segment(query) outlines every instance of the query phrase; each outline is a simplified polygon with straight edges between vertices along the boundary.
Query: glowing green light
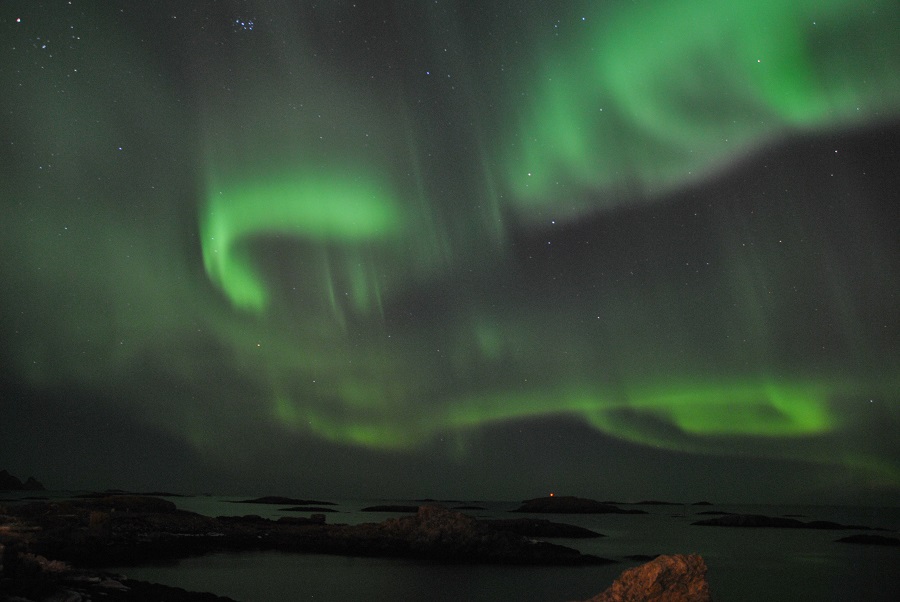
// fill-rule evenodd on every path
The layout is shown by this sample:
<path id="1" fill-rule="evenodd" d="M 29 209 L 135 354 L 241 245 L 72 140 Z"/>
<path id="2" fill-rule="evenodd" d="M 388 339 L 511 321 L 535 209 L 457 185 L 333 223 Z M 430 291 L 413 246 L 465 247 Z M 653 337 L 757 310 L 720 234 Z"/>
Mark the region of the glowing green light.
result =
<path id="1" fill-rule="evenodd" d="M 758 385 L 735 383 L 719 386 L 701 385 L 692 389 L 647 391 L 639 394 L 631 406 L 639 410 L 645 410 L 669 420 L 684 432 L 699 435 L 785 436 L 829 432 L 837 421 L 828 408 L 827 395 L 816 386 L 781 385 L 763 382 Z"/>
<path id="2" fill-rule="evenodd" d="M 160 58 L 128 28 L 105 28 L 51 59 L 27 35 L 3 45 L 0 104 L 11 143 L 0 182 L 0 321 L 4 390 L 50 398 L 91 396 L 209 454 L 241 454 L 254 446 L 332 443 L 413 452 L 502 423 L 561 417 L 593 427 L 597 454 L 605 453 L 610 438 L 661 450 L 835 464 L 900 492 L 900 463 L 891 434 L 900 422 L 897 302 L 900 286 L 893 218 L 895 182 L 888 174 L 896 148 L 884 140 L 900 114 L 900 5 L 894 0 L 644 0 L 584 3 L 588 18 L 555 34 L 504 24 L 457 22 L 454 10 L 435 17 L 436 40 L 417 31 L 372 53 L 357 52 L 358 40 L 335 37 L 331 59 L 296 34 L 296 5 L 271 20 L 278 25 L 211 50 L 193 40 L 176 40 L 210 70 L 160 85 Z M 572 3 L 522 3 L 526 20 L 545 10 L 565 12 Z M 439 78 L 412 76 L 423 60 L 441 62 Z M 71 29 L 70 16 L 53 24 L 60 39 Z M 841 143 L 822 152 L 821 133 Z"/>
<path id="3" fill-rule="evenodd" d="M 621 192 L 650 191 L 658 193 L 699 176 L 796 127 L 820 127 L 897 115 L 900 104 L 900 54 L 895 51 L 900 12 L 891 0 L 861 3 L 845 0 L 735 2 L 660 0 L 619 6 L 579 30 L 568 43 L 555 42 L 543 55 L 526 104 L 509 136 L 517 143 L 507 147 L 507 182 L 521 211 L 527 214 L 555 204 L 563 184 L 585 192 L 603 190 L 608 196 L 568 199 L 569 210 L 596 208 L 598 204 L 621 202 Z"/>
<path id="4" fill-rule="evenodd" d="M 244 309 L 261 310 L 266 306 L 269 296 L 263 279 L 253 261 L 252 242 L 254 238 L 284 235 L 315 241 L 334 241 L 350 245 L 368 241 L 382 240 L 397 236 L 403 228 L 403 215 L 384 187 L 365 175 L 333 172 L 314 176 L 283 174 L 268 179 L 240 181 L 230 186 L 211 184 L 201 220 L 201 232 L 204 263 L 209 276 L 220 285 L 234 304 Z M 358 268 L 353 274 L 354 298 L 361 300 L 366 294 L 367 283 Z"/>

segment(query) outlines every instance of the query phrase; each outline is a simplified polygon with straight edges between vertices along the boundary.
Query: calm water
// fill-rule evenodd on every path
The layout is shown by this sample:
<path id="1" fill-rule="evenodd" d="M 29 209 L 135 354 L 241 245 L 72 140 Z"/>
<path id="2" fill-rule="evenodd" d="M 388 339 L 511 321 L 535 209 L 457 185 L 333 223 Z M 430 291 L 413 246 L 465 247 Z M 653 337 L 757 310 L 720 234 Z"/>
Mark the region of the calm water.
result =
<path id="1" fill-rule="evenodd" d="M 538 515 L 542 518 L 583 526 L 605 534 L 605 538 L 586 540 L 550 540 L 589 553 L 621 561 L 613 565 L 597 567 L 526 567 L 438 566 L 410 561 L 269 552 L 207 555 L 164 566 L 113 568 L 129 577 L 228 596 L 243 602 L 266 602 L 292 600 L 330 600 L 539 601 L 547 602 L 586 599 L 602 591 L 624 570 L 639 563 L 623 559 L 627 554 L 700 553 L 708 564 L 712 594 L 716 602 L 742 601 L 855 600 L 895 602 L 900 599 L 900 548 L 840 544 L 833 541 L 855 531 L 768 529 L 740 529 L 691 526 L 699 511 L 714 510 L 771 515 L 803 515 L 802 520 L 828 520 L 900 530 L 900 509 L 780 506 L 642 506 L 650 515 Z M 281 513 L 278 506 L 227 503 L 229 498 L 170 498 L 182 508 L 213 516 L 253 514 L 274 518 L 298 513 Z M 339 501 L 338 513 L 328 513 L 328 523 L 376 522 L 400 514 L 360 513 L 363 507 L 386 501 Z M 517 517 L 508 513 L 517 503 L 480 503 L 488 510 L 467 512 L 478 517 Z"/>

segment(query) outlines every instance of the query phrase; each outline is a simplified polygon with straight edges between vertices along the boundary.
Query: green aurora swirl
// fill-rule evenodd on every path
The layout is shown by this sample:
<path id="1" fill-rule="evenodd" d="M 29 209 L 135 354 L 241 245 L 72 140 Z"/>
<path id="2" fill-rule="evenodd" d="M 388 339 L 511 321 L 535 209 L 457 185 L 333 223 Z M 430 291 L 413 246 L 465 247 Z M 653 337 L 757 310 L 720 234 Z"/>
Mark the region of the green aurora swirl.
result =
<path id="1" fill-rule="evenodd" d="M 29 107 L 28 125 L 9 126 L 41 152 L 54 147 L 82 167 L 3 183 L 8 220 L 2 229 L 3 323 L 8 370 L 38 389 L 78 386 L 117 397 L 135 416 L 175 434 L 211 457 L 255 423 L 271 424 L 284 435 L 410 454 L 445 436 L 455 439 L 463 456 L 469 439 L 489 425 L 565 416 L 625 442 L 686 453 L 771 458 L 844 467 L 875 487 L 900 488 L 900 457 L 869 430 L 900 425 L 900 361 L 896 307 L 900 270 L 891 226 L 882 219 L 896 194 L 872 185 L 888 168 L 830 165 L 819 151 L 835 139 L 887 126 L 900 115 L 900 9 L 895 2 L 835 0 L 741 3 L 656 1 L 577 4 L 560 9 L 559 28 L 528 23 L 546 15 L 537 6 L 503 23 L 415 6 L 394 17 L 424 24 L 424 38 L 396 36 L 419 50 L 415 60 L 388 46 L 363 59 L 348 50 L 316 55 L 314 34 L 290 35 L 301 20 L 288 10 L 222 48 L 191 48 L 208 63 L 191 81 L 198 117 L 181 107 L 176 85 L 159 87 L 140 73 L 158 68 L 135 52 L 108 58 L 107 44 L 127 44 L 127 37 L 86 45 L 79 57 L 94 62 L 92 83 L 70 89 L 66 100 L 45 96 L 53 76 L 37 78 L 2 105 Z M 95 129 L 82 116 L 106 111 L 125 122 L 144 111 L 146 97 L 157 98 L 145 149 L 97 186 L 90 165 L 113 166 L 118 132 Z M 195 191 L 185 175 L 158 189 L 133 179 L 150 162 L 176 174 L 180 160 L 200 168 Z M 197 141 L 161 167 L 168 144 L 194 129 Z M 68 121 L 62 107 L 78 107 L 79 119 Z M 139 74 L 119 82 L 103 72 Z"/>

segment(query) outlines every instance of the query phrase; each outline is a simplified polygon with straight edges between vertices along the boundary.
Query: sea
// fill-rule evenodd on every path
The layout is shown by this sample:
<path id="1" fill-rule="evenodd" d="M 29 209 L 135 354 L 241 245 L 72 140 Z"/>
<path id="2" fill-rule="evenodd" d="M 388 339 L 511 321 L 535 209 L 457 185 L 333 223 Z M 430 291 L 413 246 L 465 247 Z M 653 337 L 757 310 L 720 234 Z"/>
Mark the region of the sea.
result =
<path id="1" fill-rule="evenodd" d="M 477 518 L 512 518 L 530 516 L 581 526 L 605 535 L 594 539 L 547 539 L 552 542 L 616 561 L 604 566 L 561 567 L 445 565 L 410 560 L 276 552 L 217 553 L 154 565 L 111 567 L 107 570 L 132 578 L 230 597 L 240 602 L 329 601 L 432 601 L 551 602 L 589 599 L 606 589 L 622 571 L 642 563 L 626 557 L 633 555 L 699 553 L 706 561 L 712 599 L 716 602 L 761 601 L 836 601 L 897 602 L 900 598 L 900 547 L 837 543 L 840 537 L 869 531 L 714 527 L 690 524 L 711 516 L 701 513 L 722 512 L 793 517 L 803 521 L 819 520 L 887 529 L 873 533 L 896 538 L 900 529 L 900 508 L 824 506 L 711 505 L 622 505 L 643 510 L 649 514 L 510 514 L 520 502 L 468 501 L 433 502 L 449 507 L 476 506 L 483 509 L 463 511 Z M 254 514 L 274 519 L 284 516 L 307 516 L 276 505 L 234 503 L 244 498 L 207 496 L 179 497 L 167 497 L 180 508 L 210 516 Z M 361 511 L 372 505 L 419 505 L 421 500 L 335 500 L 326 522 L 354 524 L 380 521 L 405 514 Z"/>

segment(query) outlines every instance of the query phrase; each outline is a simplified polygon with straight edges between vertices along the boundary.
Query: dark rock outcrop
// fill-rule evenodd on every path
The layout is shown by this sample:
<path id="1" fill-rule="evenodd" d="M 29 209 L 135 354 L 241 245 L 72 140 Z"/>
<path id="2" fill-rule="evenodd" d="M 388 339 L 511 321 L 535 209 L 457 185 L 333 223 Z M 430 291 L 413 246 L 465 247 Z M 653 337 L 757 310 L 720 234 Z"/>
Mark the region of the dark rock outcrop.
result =
<path id="1" fill-rule="evenodd" d="M 870 534 L 857 534 L 835 540 L 835 542 L 867 545 L 890 546 L 900 546 L 900 539 Z"/>
<path id="2" fill-rule="evenodd" d="M 18 478 L 12 475 L 4 469 L 0 473 L 0 491 L 45 491 L 44 486 L 33 477 L 29 477 L 24 483 Z"/>
<path id="3" fill-rule="evenodd" d="M 282 505 L 315 505 L 319 506 L 328 505 L 336 505 L 335 503 L 326 501 L 298 499 L 294 498 L 275 496 L 265 496 L 263 497 L 245 500 L 232 501 L 231 503 L 250 503 L 259 504 Z"/>
<path id="4" fill-rule="evenodd" d="M 511 532 L 528 537 L 557 538 L 592 538 L 605 537 L 601 534 L 579 526 L 553 522 L 544 519 L 521 518 L 517 519 L 496 519 L 479 521 L 495 529 Z"/>
<path id="5" fill-rule="evenodd" d="M 387 520 L 381 523 L 348 527 L 348 531 L 362 541 L 371 541 L 386 550 L 393 551 L 387 555 L 407 556 L 444 562 L 553 565 L 604 564 L 612 561 L 582 554 L 572 549 L 544 542 L 535 542 L 511 532 L 495 529 L 468 516 L 439 506 L 420 506 L 416 515 Z"/>
<path id="6" fill-rule="evenodd" d="M 164 514 L 175 513 L 178 509 L 173 502 L 159 498 L 135 495 L 115 495 L 98 498 L 87 503 L 82 503 L 80 507 L 88 507 L 94 510 L 105 510 L 115 512 L 150 513 Z"/>
<path id="7" fill-rule="evenodd" d="M 33 600 L 55 600 L 64 601 L 101 600 L 112 602 L 156 602 L 163 600 L 174 602 L 235 602 L 231 599 L 207 593 L 191 592 L 178 588 L 128 579 L 124 576 L 73 569 L 69 564 L 18 550 L 4 553 L 3 571 L 0 575 L 0 599 L 27 602 Z"/>
<path id="8" fill-rule="evenodd" d="M 748 527 L 789 528 L 797 528 L 802 526 L 802 522 L 795 519 L 780 517 L 772 517 L 760 515 L 730 514 L 724 514 L 715 518 L 705 519 L 693 522 L 692 525 L 705 526 Z"/>
<path id="9" fill-rule="evenodd" d="M 703 558 L 698 555 L 662 555 L 643 565 L 624 571 L 607 590 L 585 602 L 710 602 L 709 584 L 706 578 L 707 568 Z"/>
<path id="10" fill-rule="evenodd" d="M 32 491 L 44 491 L 45 489 L 44 485 L 31 476 L 29 476 L 23 485 L 23 490 Z"/>
<path id="11" fill-rule="evenodd" d="M 289 508 L 279 508 L 278 511 L 281 512 L 339 512 L 333 508 L 321 508 L 317 506 L 292 506 Z"/>
<path id="12" fill-rule="evenodd" d="M 582 554 L 573 549 L 545 542 L 536 542 L 512 532 L 491 527 L 463 514 L 435 506 L 421 506 L 415 515 L 358 525 L 326 524 L 324 514 L 314 514 L 308 518 L 282 517 L 276 522 L 256 515 L 212 518 L 176 508 L 166 500 L 128 496 L 112 496 L 105 498 L 28 503 L 9 507 L 7 522 L 0 534 L 0 543 L 19 542 L 29 552 L 53 559 L 77 563 L 80 567 L 136 564 L 223 551 L 276 550 L 287 552 L 308 552 L 363 556 L 404 557 L 445 562 L 556 565 L 600 564 L 611 561 Z"/>
<path id="13" fill-rule="evenodd" d="M 312 506 L 295 506 L 291 507 L 285 508 L 280 508 L 279 511 L 284 512 L 308 512 L 331 513 L 339 512 L 332 508 L 328 508 Z"/>
<path id="14" fill-rule="evenodd" d="M 705 526 L 744 527 L 757 528 L 791 528 L 833 530 L 855 529 L 860 530 L 871 530 L 871 527 L 856 525 L 845 525 L 829 521 L 813 521 L 805 522 L 792 518 L 742 514 L 726 514 L 718 517 L 694 522 L 691 525 Z"/>
<path id="15" fill-rule="evenodd" d="M 419 511 L 420 506 L 399 505 L 376 505 L 367 507 L 361 509 L 362 512 L 384 512 L 407 513 L 415 513 Z"/>
<path id="16" fill-rule="evenodd" d="M 183 494 L 165 491 L 139 492 L 117 489 L 105 489 L 107 490 L 96 492 L 90 492 L 78 494 L 73 496 L 75 498 L 96 498 L 107 497 L 117 495 L 125 495 L 149 497 L 176 497 L 181 498 L 190 496 Z"/>
<path id="17" fill-rule="evenodd" d="M 549 496 L 524 501 L 521 506 L 511 512 L 530 513 L 570 513 L 593 514 L 609 513 L 626 514 L 647 514 L 645 510 L 633 509 L 623 509 L 611 504 L 590 499 L 571 496 Z"/>

